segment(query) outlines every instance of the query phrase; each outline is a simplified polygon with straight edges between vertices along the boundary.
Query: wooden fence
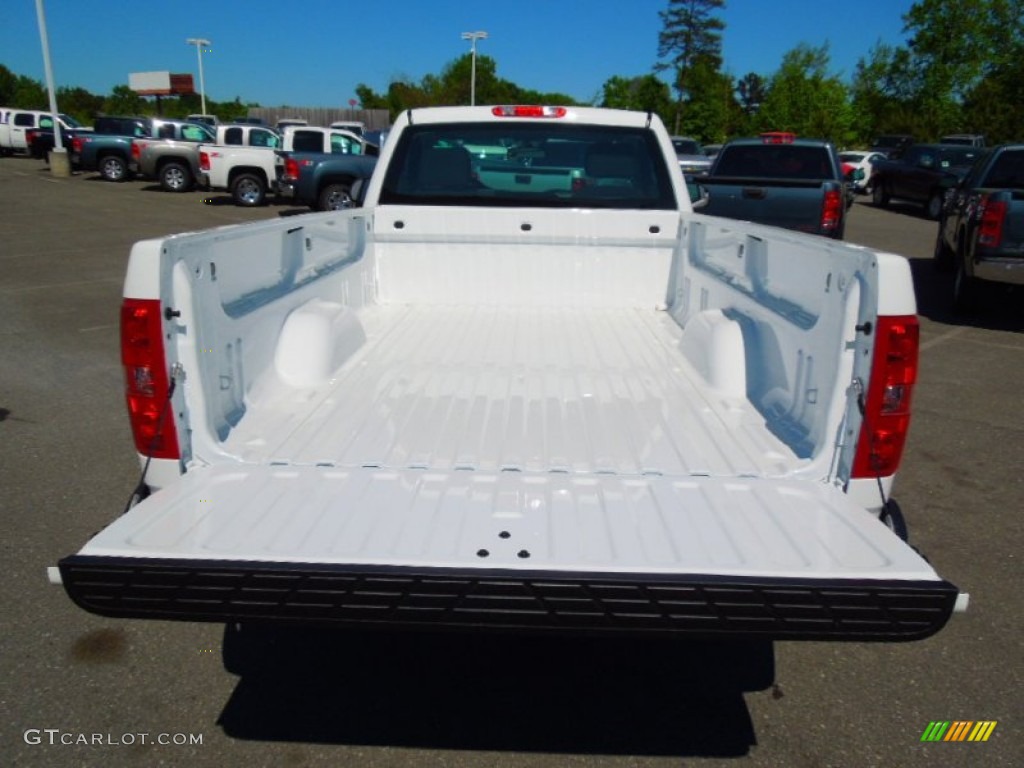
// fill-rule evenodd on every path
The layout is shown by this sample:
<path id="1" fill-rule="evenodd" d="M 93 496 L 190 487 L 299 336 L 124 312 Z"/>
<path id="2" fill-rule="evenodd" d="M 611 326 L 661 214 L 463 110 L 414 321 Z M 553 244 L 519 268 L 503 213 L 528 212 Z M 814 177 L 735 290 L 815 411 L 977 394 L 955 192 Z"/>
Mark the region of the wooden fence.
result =
<path id="1" fill-rule="evenodd" d="M 364 123 L 366 130 L 387 130 L 390 126 L 389 112 L 385 110 L 366 110 L 311 107 L 285 107 L 261 107 L 248 109 L 248 116 L 262 119 L 271 126 L 279 120 L 287 118 L 305 119 L 312 126 L 327 126 L 336 121 L 358 121 Z"/>

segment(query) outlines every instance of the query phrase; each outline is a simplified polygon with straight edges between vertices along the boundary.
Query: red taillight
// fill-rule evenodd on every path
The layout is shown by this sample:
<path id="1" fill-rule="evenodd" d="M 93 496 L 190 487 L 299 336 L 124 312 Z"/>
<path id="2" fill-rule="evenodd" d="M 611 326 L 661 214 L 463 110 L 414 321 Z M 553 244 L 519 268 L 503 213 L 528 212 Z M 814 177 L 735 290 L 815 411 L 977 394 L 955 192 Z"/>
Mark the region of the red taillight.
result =
<path id="1" fill-rule="evenodd" d="M 763 144 L 792 144 L 796 137 L 794 133 L 788 132 L 765 132 L 760 134 Z"/>
<path id="2" fill-rule="evenodd" d="M 919 327 L 917 316 L 882 316 L 878 320 L 870 381 L 864 405 L 864 417 L 852 472 L 854 478 L 888 477 L 895 474 L 900 462 L 909 425 L 912 394 L 918 367 Z"/>
<path id="3" fill-rule="evenodd" d="M 294 158 L 286 158 L 284 166 L 283 180 L 288 181 L 294 181 L 298 180 L 300 173 L 299 164 Z"/>
<path id="4" fill-rule="evenodd" d="M 977 240 L 978 244 L 988 247 L 997 247 L 1001 244 L 1004 223 L 1007 211 L 1007 204 L 1005 200 L 994 201 L 985 196 L 980 202 L 980 223 Z"/>
<path id="5" fill-rule="evenodd" d="M 832 232 L 838 228 L 842 217 L 844 201 L 843 200 L 843 194 L 841 189 L 827 189 L 823 200 L 821 216 L 820 228 L 822 232 Z"/>
<path id="6" fill-rule="evenodd" d="M 133 141 L 131 145 L 131 152 L 132 158 L 136 161 L 140 161 L 141 152 L 141 148 L 138 143 Z"/>
<path id="7" fill-rule="evenodd" d="M 73 137 L 71 144 L 73 153 L 81 153 L 84 144 L 84 140 L 79 137 Z"/>
<path id="8" fill-rule="evenodd" d="M 210 171 L 210 158 L 208 152 L 199 152 L 199 165 L 201 170 L 206 171 Z"/>
<path id="9" fill-rule="evenodd" d="M 140 454 L 162 459 L 178 459 L 180 455 L 170 396 L 168 372 L 164 350 L 161 309 L 160 300 L 124 299 L 121 312 L 121 347 L 126 389 L 126 398 L 136 449 Z"/>
<path id="10" fill-rule="evenodd" d="M 542 118 L 563 118 L 567 113 L 566 107 L 558 107 L 534 105 L 510 105 L 508 106 L 496 106 L 492 108 L 492 115 L 499 117 L 519 117 Z"/>

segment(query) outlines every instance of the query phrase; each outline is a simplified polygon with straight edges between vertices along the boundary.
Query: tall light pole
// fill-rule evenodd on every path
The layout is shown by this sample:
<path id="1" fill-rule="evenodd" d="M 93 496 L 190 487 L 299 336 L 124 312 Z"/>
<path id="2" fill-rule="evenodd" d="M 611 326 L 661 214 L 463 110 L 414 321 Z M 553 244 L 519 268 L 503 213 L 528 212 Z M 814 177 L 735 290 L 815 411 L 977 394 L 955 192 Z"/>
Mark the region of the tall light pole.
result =
<path id="1" fill-rule="evenodd" d="M 70 177 L 70 165 L 66 150 L 63 145 L 55 93 L 55 86 L 50 55 L 49 44 L 43 0 L 36 0 L 36 8 L 42 48 L 50 109 L 52 115 L 54 135 L 54 149 L 50 156 L 51 173 L 56 176 Z"/>
<path id="2" fill-rule="evenodd" d="M 209 40 L 202 38 L 187 38 L 186 44 L 191 45 L 195 45 L 197 50 L 201 97 L 201 112 L 206 115 L 205 93 L 205 89 L 203 71 L 202 57 L 203 47 L 208 48 L 213 44 Z"/>
<path id="3" fill-rule="evenodd" d="M 476 69 L 476 45 L 478 40 L 487 39 L 489 34 L 485 31 L 477 31 L 473 32 L 464 32 L 461 36 L 462 39 L 471 41 L 472 60 L 471 69 L 471 106 L 475 105 L 475 91 Z"/>

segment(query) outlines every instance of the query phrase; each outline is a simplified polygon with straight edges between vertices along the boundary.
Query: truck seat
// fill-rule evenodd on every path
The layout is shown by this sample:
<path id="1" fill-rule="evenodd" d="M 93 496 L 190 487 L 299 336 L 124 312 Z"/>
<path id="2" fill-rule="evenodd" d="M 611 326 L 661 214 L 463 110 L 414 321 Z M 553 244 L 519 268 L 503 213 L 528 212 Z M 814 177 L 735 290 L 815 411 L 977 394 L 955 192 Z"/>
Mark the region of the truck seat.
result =
<path id="1" fill-rule="evenodd" d="M 585 171 L 587 183 L 581 190 L 581 195 L 589 197 L 610 197 L 635 196 L 640 186 L 641 171 L 636 153 L 630 148 L 606 143 L 599 143 L 590 148 L 586 156 Z"/>
<path id="2" fill-rule="evenodd" d="M 467 151 L 460 147 L 430 147 L 423 150 L 419 160 L 416 186 L 419 191 L 451 191 L 468 190 L 474 188 L 470 157 Z"/>

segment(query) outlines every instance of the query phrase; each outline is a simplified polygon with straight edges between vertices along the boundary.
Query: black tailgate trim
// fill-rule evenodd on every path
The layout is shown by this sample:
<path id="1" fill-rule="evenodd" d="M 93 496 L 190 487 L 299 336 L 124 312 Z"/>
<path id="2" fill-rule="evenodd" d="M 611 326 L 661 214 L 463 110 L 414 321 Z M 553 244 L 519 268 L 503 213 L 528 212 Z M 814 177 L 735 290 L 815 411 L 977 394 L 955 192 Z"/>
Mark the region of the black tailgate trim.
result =
<path id="1" fill-rule="evenodd" d="M 108 617 L 227 622 L 250 620 L 344 624 L 581 632 L 722 635 L 742 635 L 773 639 L 906 641 L 926 638 L 942 629 L 952 612 L 959 590 L 947 581 L 768 579 L 699 575 L 635 574 L 466 569 L 127 558 L 74 555 L 59 561 L 62 582 L 71 599 L 84 610 Z"/>

